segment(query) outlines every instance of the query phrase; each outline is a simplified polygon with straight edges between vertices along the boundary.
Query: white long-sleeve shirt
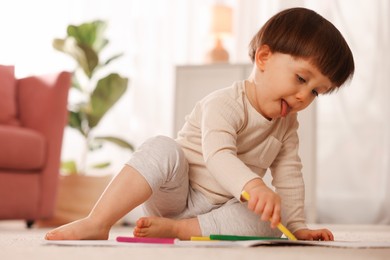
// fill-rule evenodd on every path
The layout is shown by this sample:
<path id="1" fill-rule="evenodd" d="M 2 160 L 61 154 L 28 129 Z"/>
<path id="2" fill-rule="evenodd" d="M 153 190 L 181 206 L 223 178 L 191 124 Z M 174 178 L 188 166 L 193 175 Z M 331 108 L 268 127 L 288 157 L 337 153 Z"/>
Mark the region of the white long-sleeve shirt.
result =
<path id="1" fill-rule="evenodd" d="M 274 119 L 270 121 L 265 118 L 252 107 L 245 93 L 245 80 L 233 84 L 232 86 L 212 93 L 197 103 L 190 115 L 186 119 L 186 123 L 178 134 L 177 141 L 182 147 L 189 163 L 189 175 L 191 186 L 205 195 L 211 203 L 222 204 L 234 197 L 240 200 L 241 193 L 246 183 L 255 178 L 262 178 L 269 167 L 273 179 L 272 184 L 282 200 L 282 220 L 293 233 L 299 229 L 306 228 L 304 216 L 304 184 L 301 170 L 302 166 L 298 153 L 298 146 L 299 142 L 297 132 L 298 127 L 297 114 L 290 114 L 284 118 Z"/>

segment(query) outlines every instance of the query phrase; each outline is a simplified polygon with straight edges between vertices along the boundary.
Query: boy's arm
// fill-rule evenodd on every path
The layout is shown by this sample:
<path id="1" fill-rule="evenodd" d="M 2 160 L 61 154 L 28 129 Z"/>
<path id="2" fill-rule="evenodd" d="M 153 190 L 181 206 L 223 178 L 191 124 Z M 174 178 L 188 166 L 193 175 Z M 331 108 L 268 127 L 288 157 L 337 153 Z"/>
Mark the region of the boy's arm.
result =
<path id="1" fill-rule="evenodd" d="M 243 110 L 237 102 L 221 98 L 212 100 L 203 104 L 203 112 L 201 125 L 202 131 L 202 151 L 204 160 L 207 168 L 219 184 L 228 192 L 233 195 L 236 199 L 240 200 L 242 190 L 247 183 L 253 179 L 257 179 L 261 180 L 260 176 L 255 173 L 242 161 L 237 157 L 237 133 L 242 126 L 244 119 Z"/>
<path id="2" fill-rule="evenodd" d="M 282 147 L 278 155 L 270 167 L 272 176 L 272 184 L 275 188 L 276 193 L 281 197 L 282 205 L 282 221 L 287 227 L 290 230 L 294 233 L 298 230 L 303 229 L 307 229 L 305 222 L 304 208 L 305 190 L 302 172 L 302 166 L 300 158 L 298 154 L 299 141 L 297 133 L 298 125 L 296 115 L 288 117 L 287 126 L 288 131 L 287 131 L 282 140 Z"/>

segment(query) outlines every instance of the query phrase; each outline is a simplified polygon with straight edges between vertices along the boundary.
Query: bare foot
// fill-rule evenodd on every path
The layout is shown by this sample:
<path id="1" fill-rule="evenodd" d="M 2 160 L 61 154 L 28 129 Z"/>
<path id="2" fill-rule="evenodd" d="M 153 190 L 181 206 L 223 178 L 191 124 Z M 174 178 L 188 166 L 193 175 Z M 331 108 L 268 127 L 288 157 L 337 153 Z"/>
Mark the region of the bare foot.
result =
<path id="1" fill-rule="evenodd" d="M 134 229 L 133 234 L 136 237 L 147 237 L 178 238 L 184 240 L 189 240 L 193 236 L 200 236 L 201 234 L 199 224 L 197 218 L 189 219 L 176 220 L 167 218 L 157 217 L 143 217 L 138 220 Z"/>
<path id="2" fill-rule="evenodd" d="M 46 240 L 107 240 L 109 236 L 109 228 L 103 228 L 90 219 L 89 218 L 85 218 L 62 226 L 48 232 L 45 237 Z"/>

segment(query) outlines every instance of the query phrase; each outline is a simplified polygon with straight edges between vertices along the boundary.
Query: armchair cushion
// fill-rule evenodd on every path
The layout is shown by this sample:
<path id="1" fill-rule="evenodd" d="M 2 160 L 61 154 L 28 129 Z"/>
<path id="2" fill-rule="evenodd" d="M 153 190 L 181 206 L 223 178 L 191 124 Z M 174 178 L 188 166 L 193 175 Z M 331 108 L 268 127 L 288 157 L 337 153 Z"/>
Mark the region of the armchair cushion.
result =
<path id="1" fill-rule="evenodd" d="M 16 80 L 14 74 L 14 66 L 8 66 L 0 65 L 0 97 L 2 97 L 0 104 L 0 124 L 15 125 L 19 125 L 19 121 L 16 118 L 17 113 L 16 98 Z"/>
<path id="2" fill-rule="evenodd" d="M 2 145 L 2 149 L 0 149 L 0 169 L 11 169 L 15 171 L 23 170 L 32 171 L 42 169 L 45 163 L 46 153 L 46 138 L 40 133 L 31 129 L 12 126 L 0 125 L 0 144 Z"/>

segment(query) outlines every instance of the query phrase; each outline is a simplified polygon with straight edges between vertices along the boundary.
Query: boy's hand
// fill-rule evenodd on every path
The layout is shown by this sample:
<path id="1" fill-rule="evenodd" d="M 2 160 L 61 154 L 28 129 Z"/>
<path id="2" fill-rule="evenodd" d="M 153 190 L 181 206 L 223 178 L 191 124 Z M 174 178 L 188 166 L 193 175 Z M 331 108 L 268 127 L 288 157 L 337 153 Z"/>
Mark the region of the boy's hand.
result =
<path id="1" fill-rule="evenodd" d="M 266 221 L 271 221 L 271 227 L 274 228 L 280 223 L 281 218 L 280 214 L 281 210 L 281 200 L 279 196 L 273 191 L 265 185 L 261 179 L 254 179 L 246 184 L 244 188 L 250 195 L 250 199 L 248 202 L 248 209 L 252 211 L 257 214 L 261 215 L 261 220 Z"/>
<path id="2" fill-rule="evenodd" d="M 329 241 L 333 241 L 334 239 L 332 232 L 326 229 L 311 230 L 309 229 L 304 229 L 293 232 L 297 239 L 302 240 L 314 240 Z"/>

